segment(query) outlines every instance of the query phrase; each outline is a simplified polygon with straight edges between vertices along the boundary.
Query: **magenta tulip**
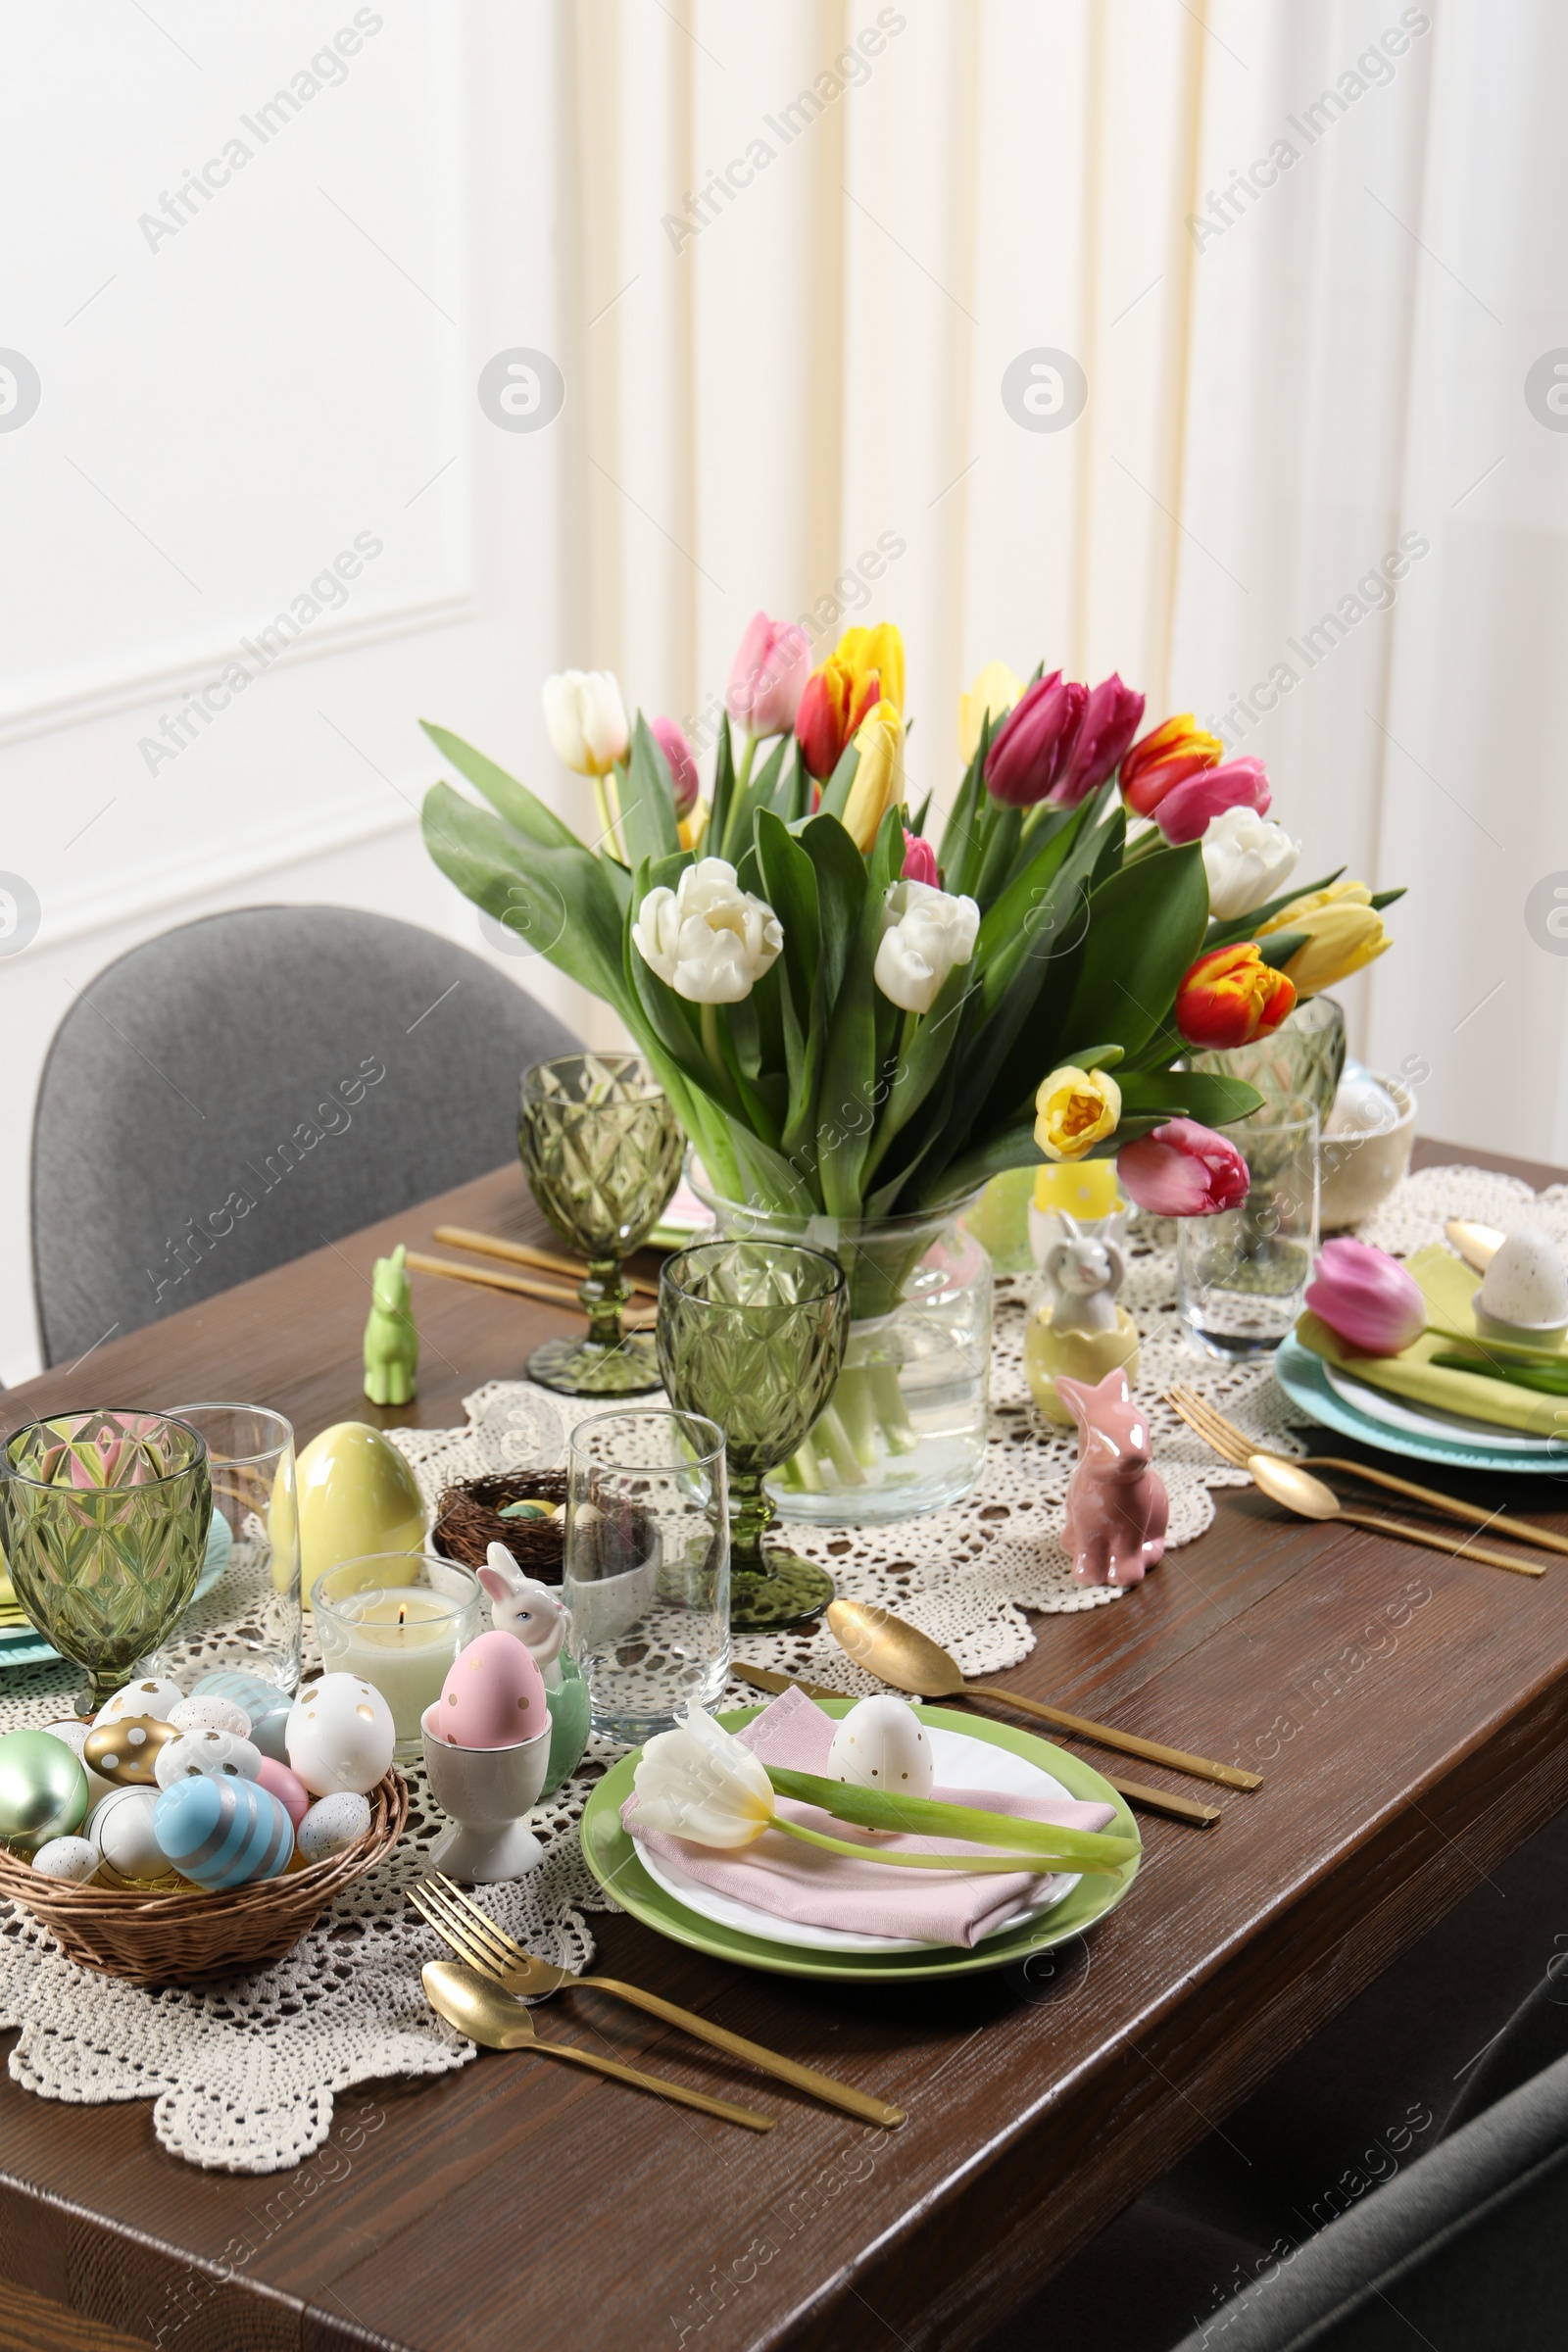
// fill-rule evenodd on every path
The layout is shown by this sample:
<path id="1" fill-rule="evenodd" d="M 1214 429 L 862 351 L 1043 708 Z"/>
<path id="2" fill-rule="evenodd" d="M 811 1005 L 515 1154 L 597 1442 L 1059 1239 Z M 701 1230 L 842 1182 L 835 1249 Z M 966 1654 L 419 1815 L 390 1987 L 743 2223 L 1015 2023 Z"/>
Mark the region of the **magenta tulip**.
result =
<path id="1" fill-rule="evenodd" d="M 1160 800 L 1153 813 L 1155 821 L 1168 844 L 1177 845 L 1200 839 L 1213 817 L 1233 808 L 1247 808 L 1265 815 L 1271 803 L 1271 789 L 1262 760 L 1253 757 L 1245 757 L 1201 770 L 1173 787 Z"/>
<path id="2" fill-rule="evenodd" d="M 1242 1153 L 1225 1137 L 1188 1118 L 1178 1117 L 1122 1148 L 1117 1156 L 1117 1173 L 1122 1189 L 1138 1206 L 1159 1215 L 1178 1217 L 1212 1215 L 1238 1206 L 1248 1194 L 1250 1176 Z"/>
<path id="3" fill-rule="evenodd" d="M 730 715 L 754 738 L 790 732 L 809 671 L 809 646 L 805 631 L 797 624 L 775 621 L 760 610 L 747 627 L 733 661 L 725 697 Z"/>
<path id="4" fill-rule="evenodd" d="M 699 781 L 695 759 L 690 745 L 679 726 L 671 718 L 661 716 L 651 721 L 651 730 L 663 753 L 670 770 L 676 818 L 682 819 L 689 815 L 698 799 Z"/>
<path id="5" fill-rule="evenodd" d="M 924 838 L 912 834 L 905 829 L 905 858 L 901 872 L 901 880 L 918 882 L 931 888 L 940 889 L 941 881 L 935 851 Z"/>
<path id="6" fill-rule="evenodd" d="M 1399 1260 L 1354 1238 L 1346 1237 L 1329 1241 L 1321 1250 L 1304 1300 L 1317 1318 L 1358 1353 L 1387 1356 L 1399 1353 L 1421 1335 L 1427 1324 L 1427 1305 L 1416 1280 Z"/>
<path id="7" fill-rule="evenodd" d="M 1126 686 L 1116 672 L 1090 691 L 1065 769 L 1048 795 L 1053 803 L 1072 808 L 1102 784 L 1116 771 L 1136 733 L 1145 710 L 1145 697 Z"/>
<path id="8" fill-rule="evenodd" d="M 996 800 L 1007 806 L 1028 807 L 1054 796 L 1053 787 L 1067 768 L 1090 692 L 1081 683 L 1065 682 L 1058 671 L 1030 685 L 1004 722 L 988 752 L 985 772 L 987 788 Z"/>

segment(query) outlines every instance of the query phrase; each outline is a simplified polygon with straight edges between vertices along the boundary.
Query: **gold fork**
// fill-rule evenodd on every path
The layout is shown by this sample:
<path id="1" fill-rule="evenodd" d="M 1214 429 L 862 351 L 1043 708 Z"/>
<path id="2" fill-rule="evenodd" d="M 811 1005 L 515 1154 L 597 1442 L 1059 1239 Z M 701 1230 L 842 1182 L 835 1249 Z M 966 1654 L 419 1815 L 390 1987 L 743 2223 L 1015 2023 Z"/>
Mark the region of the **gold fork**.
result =
<path id="1" fill-rule="evenodd" d="M 903 2110 L 719 2027 L 642 1988 L 615 1980 L 560 1969 L 527 1952 L 444 1874 L 439 1873 L 409 1891 L 409 1899 L 461 1960 L 524 2003 L 545 1999 L 564 1985 L 581 1984 L 606 1992 L 862 2121 L 891 2129 L 906 2121 Z"/>
<path id="2" fill-rule="evenodd" d="M 1250 1458 L 1260 1453 L 1307 1469 L 1332 1469 L 1428 1504 L 1446 1515 L 1556 1553 L 1568 1554 L 1568 1538 L 1503 1513 L 1491 1512 L 1447 1494 L 1344 1457 L 1288 1454 L 1253 1440 L 1193 1391 L 1179 1384 L 1166 1392 L 1165 1400 L 1207 1446 L 1235 1468 L 1246 1469 Z"/>

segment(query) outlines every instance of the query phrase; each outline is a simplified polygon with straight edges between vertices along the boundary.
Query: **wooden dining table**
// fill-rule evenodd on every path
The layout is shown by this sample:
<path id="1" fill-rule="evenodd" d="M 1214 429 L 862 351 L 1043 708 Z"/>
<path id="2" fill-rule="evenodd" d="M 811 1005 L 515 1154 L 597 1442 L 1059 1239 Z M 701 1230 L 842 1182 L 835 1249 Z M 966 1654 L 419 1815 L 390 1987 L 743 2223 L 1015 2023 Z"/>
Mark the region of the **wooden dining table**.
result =
<path id="1" fill-rule="evenodd" d="M 148 2104 L 58 2105 L 0 2081 L 0 2277 L 35 2317 L 27 2343 L 172 2342 L 186 2352 L 391 2345 L 415 2352 L 951 2352 L 979 2342 L 1568 1799 L 1568 1559 L 1517 1577 L 1352 1529 L 1290 1520 L 1252 1489 L 1217 1491 L 1213 1525 L 1115 1606 L 1034 1620 L 1035 1648 L 1002 1683 L 1130 1731 L 1259 1771 L 1255 1794 L 1201 1788 L 1141 1763 L 1138 1777 L 1218 1800 L 1223 1818 L 1208 1832 L 1143 1814 L 1146 1861 L 1128 1900 L 1085 1936 L 1009 1971 L 901 1984 L 833 1985 L 719 1965 L 614 1912 L 591 1914 L 600 1967 L 902 2105 L 908 2120 L 891 2133 L 850 2121 L 598 1994 L 580 1990 L 543 2014 L 541 2027 L 778 2115 L 776 2129 L 758 2136 L 526 2055 L 489 2055 L 439 2079 L 374 2083 L 341 2094 L 327 2143 L 295 2173 L 268 2179 L 194 2170 L 157 2145 Z M 362 1395 L 361 1347 L 372 1261 L 399 1241 L 427 1250 L 441 1222 L 549 1244 L 516 1167 L 492 1174 L 111 1344 L 0 1396 L 8 1427 L 66 1406 L 237 1396 L 286 1412 L 302 1443 L 334 1420 L 461 1425 L 463 1396 L 489 1379 L 518 1377 L 540 1338 L 581 1327 L 568 1311 L 417 1275 L 418 1402 L 378 1412 Z M 1568 1491 L 1560 1480 L 1452 1477 L 1451 1491 L 1568 1530 Z M 1484 1156 L 1427 1143 L 1417 1164 Z M 1487 1157 L 1540 1186 L 1558 1172 Z M 241 2268 L 221 2258 L 237 2239 L 257 2248 Z"/>

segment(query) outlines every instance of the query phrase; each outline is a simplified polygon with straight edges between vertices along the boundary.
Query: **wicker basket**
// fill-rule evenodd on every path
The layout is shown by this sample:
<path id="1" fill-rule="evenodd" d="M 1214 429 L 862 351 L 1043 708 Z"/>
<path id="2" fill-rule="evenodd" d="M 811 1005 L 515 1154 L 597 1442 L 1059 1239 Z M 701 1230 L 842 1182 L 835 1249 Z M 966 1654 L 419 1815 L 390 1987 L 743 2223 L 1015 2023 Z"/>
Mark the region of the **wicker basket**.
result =
<path id="1" fill-rule="evenodd" d="M 87 1968 L 148 1987 L 196 1984 L 236 1974 L 283 1956 L 304 1936 L 335 1895 L 368 1871 L 394 1847 L 408 1820 L 408 1788 L 398 1772 L 390 1770 L 369 1793 L 371 1816 L 368 1830 L 351 1847 L 304 1869 L 220 1893 L 154 1892 L 67 1884 L 39 1877 L 26 1860 L 0 1847 L 0 1896 L 21 1904 L 47 1928 L 69 1957 Z"/>
<path id="2" fill-rule="evenodd" d="M 566 1472 L 552 1470 L 522 1470 L 482 1476 L 445 1488 L 439 1498 L 430 1540 L 437 1551 L 475 1571 L 484 1566 L 490 1543 L 505 1544 L 524 1573 L 545 1584 L 561 1584 L 564 1575 L 564 1518 L 522 1520 L 501 1518 L 501 1505 L 523 1499 L 564 1504 L 567 1488 Z"/>

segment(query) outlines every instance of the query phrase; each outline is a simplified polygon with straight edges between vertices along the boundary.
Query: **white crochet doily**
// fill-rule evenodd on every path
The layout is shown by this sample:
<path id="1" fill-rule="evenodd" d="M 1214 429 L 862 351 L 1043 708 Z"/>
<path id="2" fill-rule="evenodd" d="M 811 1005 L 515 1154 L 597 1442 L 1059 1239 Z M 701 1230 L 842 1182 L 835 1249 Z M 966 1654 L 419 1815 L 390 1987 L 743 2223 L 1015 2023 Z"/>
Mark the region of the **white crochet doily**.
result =
<path id="1" fill-rule="evenodd" d="M 396 1853 L 337 1902 L 286 1959 L 208 1990 L 146 1992 L 74 1967 L 25 1913 L 0 1902 L 0 2028 L 20 2027 L 10 2075 L 40 2095 L 86 2104 L 152 2097 L 154 2132 L 166 2149 L 203 2167 L 262 2174 L 293 2166 L 322 2145 L 332 2126 L 334 2095 L 357 2082 L 448 2071 L 475 2054 L 424 2005 L 418 1971 L 441 1948 L 402 1898 L 441 1825 L 418 1768 L 412 1769 L 410 1831 Z M 1059 1538 L 1063 1494 L 1076 1452 L 1072 1439 L 1048 1434 L 1030 1406 L 1020 1359 L 1030 1285 L 999 1283 L 991 1442 L 983 1479 L 962 1504 L 928 1518 L 864 1532 L 793 1528 L 791 1543 L 828 1567 L 845 1595 L 887 1603 L 953 1649 L 970 1676 L 1016 1664 L 1034 1642 L 1025 1612 L 1081 1609 L 1128 1597 L 1115 1588 L 1076 1588 Z M 1170 1544 L 1190 1544 L 1212 1520 L 1209 1487 L 1245 1481 L 1203 1449 L 1159 1398 L 1172 1380 L 1188 1382 L 1258 1438 L 1289 1446 L 1285 1401 L 1265 1366 L 1227 1367 L 1196 1358 L 1177 1329 L 1171 1229 L 1151 1228 L 1137 1237 L 1124 1298 L 1142 1332 L 1139 1391 L 1151 1409 L 1156 1463 L 1170 1494 Z M 609 1907 L 581 1860 L 576 1828 L 594 1777 L 615 1751 L 596 1742 L 580 1772 L 532 1817 L 547 1858 L 526 1880 L 488 1891 L 484 1899 L 519 1941 L 565 1967 L 582 1968 L 595 1948 L 583 1912 Z M 1542 1222 L 1568 1244 L 1568 1188 L 1535 1197 L 1517 1180 L 1450 1167 L 1410 1177 L 1363 1234 L 1400 1252 L 1440 1238 L 1446 1215 L 1502 1226 Z M 496 1415 L 514 1407 L 525 1429 L 535 1390 L 491 1384 L 467 1399 L 466 1429 L 391 1433 L 414 1466 L 428 1505 L 450 1481 L 496 1467 Z M 739 1654 L 860 1693 L 877 1688 L 820 1628 L 740 1641 Z M 67 1667 L 23 1668 L 0 1684 L 0 1731 L 49 1723 L 65 1712 L 74 1677 Z M 248 1596 L 224 1584 L 219 1588 L 238 1616 Z M 748 1703 L 756 1693 L 736 1682 L 730 1702 Z"/>

